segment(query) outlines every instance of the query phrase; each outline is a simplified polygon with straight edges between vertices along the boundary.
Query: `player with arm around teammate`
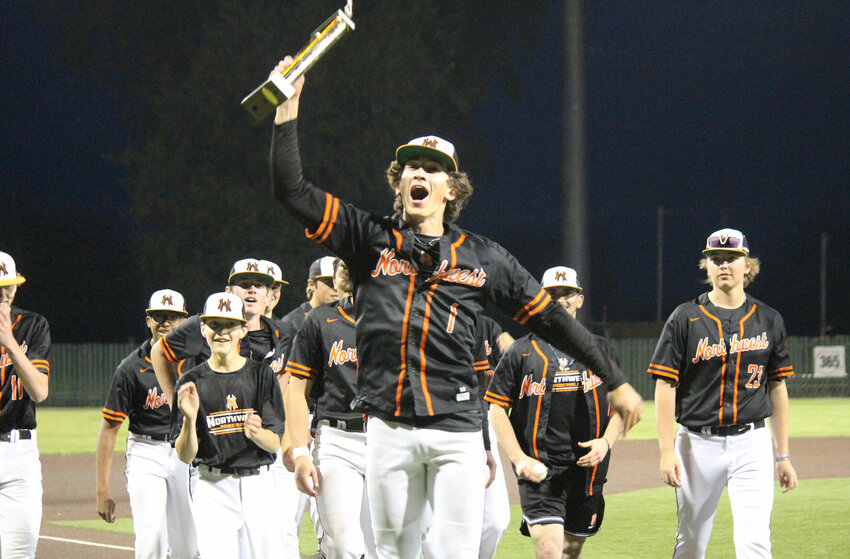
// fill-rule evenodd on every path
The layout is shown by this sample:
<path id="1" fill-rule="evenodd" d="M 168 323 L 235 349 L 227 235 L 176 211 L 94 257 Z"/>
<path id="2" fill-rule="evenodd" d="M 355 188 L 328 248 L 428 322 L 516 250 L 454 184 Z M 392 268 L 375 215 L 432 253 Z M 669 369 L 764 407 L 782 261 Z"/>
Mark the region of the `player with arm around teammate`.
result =
<path id="1" fill-rule="evenodd" d="M 184 321 L 187 315 L 183 295 L 165 288 L 153 293 L 146 311 L 146 323 L 152 336 L 124 359 L 116 369 L 103 410 L 96 455 L 97 509 L 99 516 L 108 523 L 114 523 L 116 516 L 115 503 L 109 491 L 111 469 L 117 432 L 125 418 L 130 420 L 126 457 L 126 479 L 133 519 L 135 558 L 140 559 L 165 559 L 169 552 L 172 559 L 199 558 L 191 507 L 189 466 L 181 462 L 170 442 L 170 410 L 150 363 L 150 351 L 153 344 L 169 331 Z M 181 361 L 180 370 L 187 364 Z"/>
<path id="2" fill-rule="evenodd" d="M 329 559 L 355 559 L 376 557 L 369 515 L 365 483 L 366 435 L 363 415 L 351 410 L 350 404 L 355 396 L 357 365 L 353 303 L 347 267 L 338 257 L 334 263 L 334 288 L 341 297 L 336 304 L 322 305 L 309 312 L 295 340 L 287 368 L 291 376 L 287 400 L 287 423 L 292 435 L 296 458 L 295 478 L 299 489 L 316 499 L 324 533 L 322 548 Z M 311 395 L 317 402 L 311 426 L 308 422 L 307 398 Z M 315 438 L 312 453 L 308 449 L 311 439 L 311 430 Z"/>
<path id="3" fill-rule="evenodd" d="M 283 541 L 277 531 L 275 479 L 271 469 L 284 432 L 284 413 L 281 392 L 275 375 L 267 364 L 241 356 L 239 347 L 247 332 L 242 299 L 230 293 L 216 293 L 207 298 L 201 318 L 201 331 L 211 350 L 210 359 L 186 373 L 177 382 L 175 397 L 179 410 L 173 409 L 172 424 L 180 429 L 175 448 L 181 460 L 198 467 L 199 476 L 193 496 L 193 507 L 201 554 L 204 559 L 262 559 L 280 557 L 283 553 Z"/>
<path id="4" fill-rule="evenodd" d="M 435 136 L 421 137 L 399 147 L 386 175 L 396 201 L 397 214 L 383 218 L 348 204 L 304 179 L 298 149 L 296 122 L 304 77 L 295 82 L 295 94 L 277 108 L 271 155 L 274 195 L 306 228 L 307 235 L 347 262 L 355 288 L 356 333 L 359 369 L 355 410 L 367 414 L 367 488 L 378 554 L 382 559 L 418 557 L 421 541 L 421 518 L 429 504 L 433 513 L 432 540 L 445 546 L 439 556 L 477 559 L 483 513 L 484 471 L 480 463 L 483 456 L 482 416 L 473 357 L 477 319 L 488 299 L 501 311 L 564 348 L 585 358 L 612 389 L 611 401 L 623 412 L 628 427 L 640 419 L 642 400 L 588 332 L 551 299 L 528 272 L 504 249 L 486 238 L 464 231 L 452 223 L 472 193 L 472 185 L 458 166 L 453 144 Z M 292 58 L 284 60 L 274 71 L 282 72 Z"/>
<path id="5" fill-rule="evenodd" d="M 500 443 L 512 461 L 518 481 L 523 517 L 520 531 L 533 539 L 536 559 L 579 559 L 585 539 L 597 533 L 603 521 L 605 505 L 603 491 L 610 458 L 610 450 L 622 429 L 622 420 L 617 412 L 608 418 L 607 389 L 590 368 L 531 333 L 514 343 L 500 362 L 485 398 L 491 405 L 490 417 Z M 573 269 L 560 266 L 546 270 L 542 280 L 543 288 L 574 317 L 583 303 L 582 288 Z M 614 360 L 613 351 L 603 338 L 599 338 Z"/>
<path id="6" fill-rule="evenodd" d="M 13 304 L 18 289 L 26 280 L 17 270 L 15 262 L 11 255 L 0 251 L 0 501 L 0 556 L 7 559 L 31 558 L 35 556 L 42 513 L 42 481 L 41 466 L 37 444 L 35 404 L 45 401 L 49 393 L 50 355 L 51 340 L 48 322 L 42 315 L 19 308 Z"/>
<path id="7" fill-rule="evenodd" d="M 706 270 L 710 291 L 676 308 L 667 321 L 647 371 L 656 381 L 656 411 L 662 481 L 676 489 L 678 521 L 674 558 L 704 558 L 720 494 L 727 487 L 732 510 L 737 558 L 770 558 L 770 517 L 773 504 L 774 448 L 776 472 L 785 492 L 797 487 L 797 475 L 790 461 L 788 434 L 788 396 L 784 379 L 794 373 L 787 348 L 784 321 L 778 312 L 744 291 L 760 270 L 760 260 L 751 256 L 747 240 L 739 230 L 725 228 L 709 235 L 699 267 Z M 674 433 L 674 419 L 681 427 Z M 771 432 L 764 428 L 768 417 Z"/>

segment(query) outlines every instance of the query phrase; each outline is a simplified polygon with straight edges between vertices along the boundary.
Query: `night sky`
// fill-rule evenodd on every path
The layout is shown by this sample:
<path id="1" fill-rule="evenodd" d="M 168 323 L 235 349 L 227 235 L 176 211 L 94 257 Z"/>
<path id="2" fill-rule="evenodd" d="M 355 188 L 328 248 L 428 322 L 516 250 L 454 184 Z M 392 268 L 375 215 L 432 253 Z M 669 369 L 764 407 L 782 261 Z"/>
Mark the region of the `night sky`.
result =
<path id="1" fill-rule="evenodd" d="M 827 322 L 838 335 L 850 333 L 850 303 L 846 293 L 850 277 L 850 228 L 845 217 L 850 199 L 848 151 L 850 82 L 850 4 L 839 2 L 780 2 L 586 2 L 585 29 L 587 64 L 587 173 L 591 275 L 586 290 L 592 323 L 654 320 L 656 303 L 656 217 L 659 205 L 665 207 L 663 317 L 679 303 L 705 290 L 697 263 L 707 234 L 722 227 L 736 227 L 748 236 L 752 253 L 763 261 L 762 273 L 748 291 L 783 313 L 790 335 L 817 335 L 820 321 L 820 237 L 829 234 Z M 28 2 L 4 5 L 1 55 L 3 129 L 0 133 L 0 198 L 4 215 L 0 249 L 12 254 L 28 281 L 19 291 L 17 304 L 48 316 L 55 341 L 123 341 L 144 336 L 141 312 L 148 299 L 131 277 L 122 276 L 129 236 L 127 198 L 118 185 L 121 172 L 107 162 L 125 146 L 129 135 L 118 118 L 118 102 L 89 84 L 79 82 L 58 64 L 56 54 L 64 42 L 59 21 L 39 17 Z M 502 75 L 494 71 L 490 104 L 474 109 L 472 121 L 486 137 L 491 163 L 483 168 L 468 168 L 477 191 L 458 223 L 508 247 L 535 275 L 562 262 L 561 161 L 562 8 L 554 1 L 533 45 L 517 46 L 512 61 L 527 87 L 519 98 L 510 97 Z M 114 302 L 114 313 L 92 312 L 104 298 Z M 112 276 L 91 272 L 94 268 L 112 270 Z"/>

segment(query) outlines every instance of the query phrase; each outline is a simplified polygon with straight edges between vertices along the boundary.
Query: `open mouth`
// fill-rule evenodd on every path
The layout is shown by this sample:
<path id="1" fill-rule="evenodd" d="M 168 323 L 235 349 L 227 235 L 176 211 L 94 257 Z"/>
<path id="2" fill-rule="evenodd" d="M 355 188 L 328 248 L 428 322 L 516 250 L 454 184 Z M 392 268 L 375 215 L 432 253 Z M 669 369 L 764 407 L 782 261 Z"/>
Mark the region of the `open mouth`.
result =
<path id="1" fill-rule="evenodd" d="M 418 184 L 411 186 L 410 195 L 411 199 L 415 201 L 419 201 L 423 200 L 428 197 L 429 193 L 428 188 L 423 185 Z"/>

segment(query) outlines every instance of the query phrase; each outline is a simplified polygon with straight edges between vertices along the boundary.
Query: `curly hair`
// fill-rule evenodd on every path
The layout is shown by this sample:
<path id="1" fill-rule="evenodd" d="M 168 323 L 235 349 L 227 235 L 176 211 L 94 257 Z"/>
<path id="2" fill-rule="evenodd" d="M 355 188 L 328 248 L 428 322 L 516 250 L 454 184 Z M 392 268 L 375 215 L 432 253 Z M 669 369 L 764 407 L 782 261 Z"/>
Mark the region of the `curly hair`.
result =
<path id="1" fill-rule="evenodd" d="M 449 172 L 444 166 L 440 165 L 443 171 L 447 172 L 448 176 L 448 186 L 455 195 L 455 199 L 447 202 L 444 217 L 444 221 L 451 222 L 458 218 L 461 211 L 467 204 L 473 193 L 473 187 L 466 172 L 461 171 L 453 172 Z M 394 160 L 387 169 L 386 174 L 389 186 L 395 197 L 394 204 L 394 211 L 400 216 L 403 211 L 403 204 L 399 194 L 396 192 L 395 187 L 400 180 L 405 165 Z"/>
<path id="2" fill-rule="evenodd" d="M 744 286 L 747 287 L 752 283 L 760 271 L 761 261 L 756 257 L 751 257 L 745 254 L 746 261 L 750 266 L 750 270 L 744 277 Z M 708 262 L 708 257 L 703 257 L 699 262 L 699 268 L 703 270 L 707 270 Z M 703 282 L 712 286 L 711 280 L 707 277 Z"/>

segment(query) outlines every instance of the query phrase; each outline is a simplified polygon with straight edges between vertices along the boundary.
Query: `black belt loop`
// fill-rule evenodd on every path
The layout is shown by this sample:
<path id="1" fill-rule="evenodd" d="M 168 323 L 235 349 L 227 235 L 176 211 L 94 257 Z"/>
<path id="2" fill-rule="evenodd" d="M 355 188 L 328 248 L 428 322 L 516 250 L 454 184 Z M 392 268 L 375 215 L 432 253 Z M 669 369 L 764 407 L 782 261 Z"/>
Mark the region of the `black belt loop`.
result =
<path id="1" fill-rule="evenodd" d="M 138 433 L 133 432 L 132 434 L 139 437 L 150 440 L 156 441 L 165 442 L 169 441 L 169 435 L 167 434 L 157 435 L 153 435 Z"/>
<path id="2" fill-rule="evenodd" d="M 764 419 L 752 423 L 733 425 L 707 426 L 699 427 L 685 426 L 689 431 L 706 435 L 727 436 L 737 436 L 753 429 L 757 429 L 765 427 L 766 423 Z"/>
<path id="3" fill-rule="evenodd" d="M 13 437 L 12 436 L 13 431 L 17 431 L 18 436 L 17 439 L 20 440 L 31 440 L 33 437 L 33 432 L 29 429 L 17 429 L 15 430 L 0 432 L 0 442 L 11 442 Z"/>

